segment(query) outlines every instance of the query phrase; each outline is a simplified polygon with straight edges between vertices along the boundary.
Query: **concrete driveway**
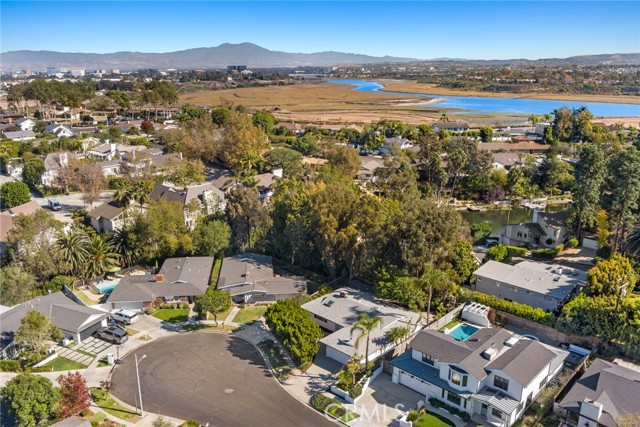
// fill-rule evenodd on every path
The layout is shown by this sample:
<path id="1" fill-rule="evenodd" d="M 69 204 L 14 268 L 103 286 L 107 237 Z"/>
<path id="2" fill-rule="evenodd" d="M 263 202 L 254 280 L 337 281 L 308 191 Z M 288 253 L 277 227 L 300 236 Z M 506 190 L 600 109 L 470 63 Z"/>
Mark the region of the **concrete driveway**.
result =
<path id="1" fill-rule="evenodd" d="M 137 400 L 137 389 L 134 354 L 147 357 L 139 363 L 143 407 L 148 411 L 187 420 L 192 419 L 211 426 L 276 426 L 280 427 L 317 426 L 336 426 L 333 422 L 326 419 L 320 414 L 294 398 L 277 383 L 266 366 L 259 352 L 249 343 L 237 337 L 206 331 L 183 333 L 158 340 L 139 348 L 124 358 L 124 364 L 116 366 L 112 378 L 116 385 L 115 396 L 134 407 Z"/>
<path id="2" fill-rule="evenodd" d="M 61 195 L 51 196 L 51 198 L 56 199 L 61 204 L 61 210 L 52 212 L 55 218 L 60 221 L 66 223 L 73 222 L 70 213 L 72 209 L 85 209 L 90 212 L 91 208 L 84 205 L 82 193 L 72 193 L 68 195 Z M 106 191 L 101 193 L 99 200 L 93 204 L 93 208 L 94 208 L 111 199 L 114 192 L 112 191 Z M 38 197 L 32 192 L 32 200 L 40 204 L 43 208 L 48 209 L 48 198 Z"/>

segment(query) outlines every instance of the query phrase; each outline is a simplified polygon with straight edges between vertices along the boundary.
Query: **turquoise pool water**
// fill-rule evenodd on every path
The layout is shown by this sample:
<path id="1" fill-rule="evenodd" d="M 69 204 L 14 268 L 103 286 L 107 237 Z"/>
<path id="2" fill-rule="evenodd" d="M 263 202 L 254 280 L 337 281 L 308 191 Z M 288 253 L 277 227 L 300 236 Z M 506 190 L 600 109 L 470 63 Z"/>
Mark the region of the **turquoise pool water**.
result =
<path id="1" fill-rule="evenodd" d="M 476 327 L 465 323 L 456 326 L 453 330 L 451 330 L 446 334 L 459 341 L 465 341 L 480 329 Z"/>
<path id="2" fill-rule="evenodd" d="M 95 284 L 95 286 L 101 294 L 108 293 L 112 292 L 118 284 L 120 280 L 121 279 L 110 279 L 112 280 L 103 281 L 97 284 Z"/>

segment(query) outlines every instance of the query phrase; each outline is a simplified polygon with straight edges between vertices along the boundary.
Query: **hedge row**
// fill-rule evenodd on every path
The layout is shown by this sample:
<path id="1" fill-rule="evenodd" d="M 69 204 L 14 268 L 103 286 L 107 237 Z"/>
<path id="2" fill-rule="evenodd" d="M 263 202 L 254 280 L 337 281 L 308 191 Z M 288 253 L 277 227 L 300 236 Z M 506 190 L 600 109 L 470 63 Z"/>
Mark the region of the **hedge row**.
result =
<path id="1" fill-rule="evenodd" d="M 19 372 L 21 369 L 20 362 L 17 360 L 0 360 L 0 372 Z"/>
<path id="2" fill-rule="evenodd" d="M 515 302 L 511 302 L 494 296 L 474 291 L 464 289 L 461 293 L 462 299 L 466 302 L 474 301 L 491 307 L 498 310 L 524 318 L 549 327 L 555 327 L 556 323 L 556 316 L 552 313 L 548 313 L 540 308 L 534 308 L 528 305 Z"/>
<path id="3" fill-rule="evenodd" d="M 547 259 L 554 259 L 564 248 L 564 244 L 559 244 L 561 245 L 557 245 L 555 248 L 545 249 L 540 249 L 532 251 L 532 257 L 536 258 Z"/>
<path id="4" fill-rule="evenodd" d="M 515 256 L 519 257 L 523 257 L 527 255 L 527 249 L 523 247 L 511 246 L 506 246 L 508 252 L 508 256 L 511 258 Z"/>

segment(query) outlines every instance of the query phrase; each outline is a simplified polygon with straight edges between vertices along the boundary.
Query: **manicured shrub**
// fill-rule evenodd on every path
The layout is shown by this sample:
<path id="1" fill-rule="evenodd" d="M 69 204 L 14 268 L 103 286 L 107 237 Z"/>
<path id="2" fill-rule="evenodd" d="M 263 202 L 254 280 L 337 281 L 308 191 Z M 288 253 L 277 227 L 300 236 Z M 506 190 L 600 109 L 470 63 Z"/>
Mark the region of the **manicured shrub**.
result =
<path id="1" fill-rule="evenodd" d="M 417 411 L 413 410 L 410 410 L 407 415 L 407 421 L 410 422 L 416 421 L 419 417 L 420 415 Z"/>
<path id="2" fill-rule="evenodd" d="M 21 367 L 20 366 L 20 362 L 17 360 L 0 360 L 0 372 L 19 372 Z"/>
<path id="3" fill-rule="evenodd" d="M 148 307 L 146 311 L 148 315 L 152 315 L 156 313 L 157 309 L 153 307 Z"/>
<path id="4" fill-rule="evenodd" d="M 311 401 L 311 405 L 315 408 L 323 412 L 327 409 L 326 408 L 334 402 L 334 399 L 331 398 L 321 393 L 316 393 L 312 396 Z"/>
<path id="5" fill-rule="evenodd" d="M 554 327 L 556 323 L 556 318 L 552 313 L 548 313 L 540 308 L 534 308 L 528 305 L 514 302 L 510 302 L 491 295 L 484 294 L 479 292 L 463 289 L 461 292 L 461 299 L 467 302 L 474 301 L 491 307 L 498 310 L 542 324 L 546 326 Z"/>
<path id="6" fill-rule="evenodd" d="M 566 247 L 569 248 L 574 248 L 578 246 L 579 245 L 579 241 L 575 238 L 570 238 L 567 243 Z"/>
<path id="7" fill-rule="evenodd" d="M 362 384 L 355 384 L 348 392 L 349 396 L 354 399 L 358 397 L 362 394 L 363 389 L 362 388 Z"/>
<path id="8" fill-rule="evenodd" d="M 519 257 L 523 257 L 527 255 L 527 249 L 523 247 L 509 246 L 507 246 L 507 249 L 509 258 L 516 256 Z"/>

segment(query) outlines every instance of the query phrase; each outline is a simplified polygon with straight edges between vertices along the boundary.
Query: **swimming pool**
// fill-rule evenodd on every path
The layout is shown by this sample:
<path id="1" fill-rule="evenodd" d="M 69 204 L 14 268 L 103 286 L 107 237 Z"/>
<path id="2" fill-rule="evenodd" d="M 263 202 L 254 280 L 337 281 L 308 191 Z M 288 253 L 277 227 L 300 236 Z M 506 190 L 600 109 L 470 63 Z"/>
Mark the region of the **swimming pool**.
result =
<path id="1" fill-rule="evenodd" d="M 117 279 L 112 279 L 104 281 L 101 281 L 101 282 L 94 285 L 96 289 L 97 289 L 99 293 L 103 294 L 112 292 L 118 284 L 120 280 L 119 278 L 115 278 Z"/>
<path id="2" fill-rule="evenodd" d="M 455 339 L 459 341 L 465 341 L 475 333 L 479 330 L 479 328 L 466 323 L 461 323 L 463 324 L 458 325 L 451 330 L 445 332 L 446 334 L 451 336 Z"/>

